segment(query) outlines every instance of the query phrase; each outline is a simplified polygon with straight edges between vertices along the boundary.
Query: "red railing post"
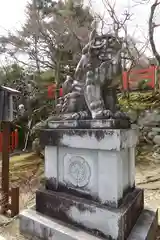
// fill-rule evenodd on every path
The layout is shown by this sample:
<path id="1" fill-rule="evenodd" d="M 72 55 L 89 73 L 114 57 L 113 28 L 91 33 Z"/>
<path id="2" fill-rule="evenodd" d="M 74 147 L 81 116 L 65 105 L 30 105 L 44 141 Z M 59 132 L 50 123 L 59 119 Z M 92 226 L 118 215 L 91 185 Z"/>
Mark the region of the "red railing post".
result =
<path id="1" fill-rule="evenodd" d="M 54 99 L 55 95 L 56 86 L 57 85 L 53 84 L 49 86 L 48 87 L 48 97 L 52 99 L 53 97 Z"/>
<path id="2" fill-rule="evenodd" d="M 63 95 L 63 89 L 61 87 L 59 90 L 59 97 L 62 97 Z"/>
<path id="3" fill-rule="evenodd" d="M 16 129 L 15 131 L 11 132 L 9 139 L 10 137 L 10 143 L 8 147 L 9 152 L 11 149 L 13 151 L 18 145 L 18 130 Z M 4 136 L 3 132 L 0 132 L 0 152 L 2 152 L 3 140 Z"/>
<path id="4" fill-rule="evenodd" d="M 15 132 L 14 130 L 11 134 L 11 146 L 12 152 L 15 148 Z"/>
<path id="5" fill-rule="evenodd" d="M 155 83 L 156 75 L 156 66 L 152 66 L 150 67 L 151 81 L 149 85 L 153 88 L 155 87 L 156 81 Z"/>
<path id="6" fill-rule="evenodd" d="M 126 71 L 124 71 L 122 75 L 123 88 L 125 91 L 128 90 L 128 84 L 129 86 L 128 79 L 128 72 Z"/>
<path id="7" fill-rule="evenodd" d="M 16 129 L 14 133 L 14 147 L 17 148 L 18 146 L 18 130 Z"/>

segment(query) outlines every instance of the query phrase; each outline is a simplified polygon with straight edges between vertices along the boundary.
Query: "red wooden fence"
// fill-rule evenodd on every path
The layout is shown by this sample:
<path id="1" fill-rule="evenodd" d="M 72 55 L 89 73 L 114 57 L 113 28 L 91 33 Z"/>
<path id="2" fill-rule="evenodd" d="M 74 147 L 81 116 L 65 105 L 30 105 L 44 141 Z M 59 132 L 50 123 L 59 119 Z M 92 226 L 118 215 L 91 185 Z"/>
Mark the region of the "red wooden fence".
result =
<path id="1" fill-rule="evenodd" d="M 64 96 L 63 95 L 63 91 L 62 88 L 58 89 L 57 88 L 56 84 L 51 84 L 53 85 L 48 86 L 48 96 L 50 99 L 54 99 L 55 98 L 55 94 L 57 91 L 57 96 L 60 97 Z"/>
<path id="2" fill-rule="evenodd" d="M 152 89 L 154 89 L 156 84 L 157 78 L 157 66 L 150 66 L 149 68 L 145 69 L 137 69 L 129 71 L 127 71 L 123 72 L 123 89 L 126 90 L 134 90 L 138 89 L 139 83 L 143 80 L 147 80 L 146 85 Z"/>
<path id="3" fill-rule="evenodd" d="M 10 140 L 9 151 L 13 152 L 12 151 L 18 146 L 18 130 L 14 130 L 16 131 L 11 132 L 10 136 Z M 0 132 L 0 152 L 2 152 L 3 137 L 3 132 Z"/>
<path id="4" fill-rule="evenodd" d="M 143 80 L 147 80 L 146 84 L 149 88 L 154 89 L 155 87 L 159 76 L 157 74 L 158 67 L 156 66 L 150 66 L 149 68 L 143 69 L 134 69 L 130 71 L 124 71 L 122 75 L 122 88 L 127 91 L 130 90 L 138 90 L 139 88 L 139 83 L 143 81 Z M 58 89 L 57 88 L 56 84 L 52 84 L 48 86 L 48 98 L 53 99 L 55 98 L 55 94 L 57 91 L 57 96 L 60 97 L 64 96 L 63 95 L 63 90 L 62 88 Z"/>

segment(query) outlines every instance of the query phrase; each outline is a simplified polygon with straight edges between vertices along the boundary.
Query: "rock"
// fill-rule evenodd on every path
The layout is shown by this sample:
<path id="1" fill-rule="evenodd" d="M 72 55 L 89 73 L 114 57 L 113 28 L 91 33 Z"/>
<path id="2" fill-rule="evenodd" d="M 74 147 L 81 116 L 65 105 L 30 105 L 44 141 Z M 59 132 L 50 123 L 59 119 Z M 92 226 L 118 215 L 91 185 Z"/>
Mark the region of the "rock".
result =
<path id="1" fill-rule="evenodd" d="M 160 127 L 154 127 L 153 129 L 152 127 L 152 132 L 159 133 L 160 133 Z"/>
<path id="2" fill-rule="evenodd" d="M 127 113 L 127 114 L 129 117 L 131 121 L 131 122 L 135 122 L 138 118 L 138 116 L 137 111 L 133 110 L 130 109 Z"/>
<path id="3" fill-rule="evenodd" d="M 40 142 L 39 138 L 36 138 L 32 143 L 32 148 L 33 152 L 37 153 L 38 155 L 40 153 L 42 149 L 41 150 Z"/>
<path id="4" fill-rule="evenodd" d="M 144 131 L 148 132 L 152 129 L 150 128 L 146 126 L 145 126 L 141 129 Z"/>
<path id="5" fill-rule="evenodd" d="M 145 111 L 144 114 L 141 114 L 138 120 L 138 125 L 143 125 L 143 126 L 147 125 L 150 126 L 148 125 L 153 126 L 155 126 L 160 123 L 160 113 L 158 111 L 154 110 L 155 111 Z"/>
<path id="6" fill-rule="evenodd" d="M 160 114 L 159 110 L 155 110 L 154 109 L 153 114 L 155 118 L 155 120 L 154 118 L 155 122 L 160 122 Z"/>
<path id="7" fill-rule="evenodd" d="M 160 135 L 156 135 L 153 139 L 153 142 L 158 145 L 160 146 Z"/>
<path id="8" fill-rule="evenodd" d="M 148 134 L 148 138 L 151 140 L 153 140 L 153 138 L 158 134 L 156 132 L 150 131 Z"/>

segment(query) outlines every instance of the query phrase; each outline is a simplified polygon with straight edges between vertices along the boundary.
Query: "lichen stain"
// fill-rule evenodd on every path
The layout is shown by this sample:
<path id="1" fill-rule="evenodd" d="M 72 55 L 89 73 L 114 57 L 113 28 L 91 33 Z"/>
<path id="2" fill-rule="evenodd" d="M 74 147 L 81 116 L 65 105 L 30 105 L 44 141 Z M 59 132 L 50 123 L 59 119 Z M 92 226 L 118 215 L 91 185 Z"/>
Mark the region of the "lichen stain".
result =
<path id="1" fill-rule="evenodd" d="M 84 192 L 81 192 L 76 189 L 71 188 L 64 183 L 65 182 L 61 183 L 59 182 L 57 186 L 57 180 L 54 178 L 48 178 L 47 180 L 46 178 L 45 184 L 45 188 L 50 191 L 64 192 L 65 193 L 70 195 L 71 197 L 72 195 L 76 197 L 84 199 L 82 198 L 84 198 L 91 201 L 98 202 L 100 203 L 101 202 L 99 198 L 96 196 L 92 196 L 88 193 Z"/>
<path id="2" fill-rule="evenodd" d="M 130 128 L 130 124 L 129 121 L 122 120 L 118 120 L 110 119 L 110 123 L 112 123 L 110 127 L 106 127 L 102 128 L 103 127 L 92 128 L 91 126 L 91 122 L 89 121 L 82 121 L 82 120 L 77 122 L 77 127 L 67 127 L 67 124 L 65 127 L 65 122 L 64 120 L 63 127 L 62 126 L 56 127 L 58 128 L 42 129 L 40 132 L 40 142 L 42 146 L 50 145 L 55 146 L 61 144 L 61 140 L 63 137 L 63 135 L 72 136 L 76 135 L 82 137 L 87 135 L 91 137 L 92 136 L 93 136 L 99 141 L 105 138 L 105 136 L 110 135 L 111 137 L 114 133 L 114 130 L 117 129 L 128 129 Z M 103 120 L 101 120 L 102 126 L 104 123 L 104 127 L 105 125 L 107 120 L 105 119 Z"/>

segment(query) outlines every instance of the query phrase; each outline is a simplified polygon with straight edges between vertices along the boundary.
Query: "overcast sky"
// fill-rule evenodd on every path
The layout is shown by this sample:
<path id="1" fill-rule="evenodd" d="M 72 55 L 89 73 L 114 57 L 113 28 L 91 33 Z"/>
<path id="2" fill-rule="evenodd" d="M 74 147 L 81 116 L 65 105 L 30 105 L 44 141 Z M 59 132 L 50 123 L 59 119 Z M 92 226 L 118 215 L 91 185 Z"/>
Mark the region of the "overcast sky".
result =
<path id="1" fill-rule="evenodd" d="M 0 0 L 0 32 L 1 36 L 4 32 L 5 34 L 5 30 L 12 30 L 20 26 L 20 24 L 24 22 L 25 18 L 25 13 L 24 15 L 25 9 L 25 5 L 26 7 L 27 0 Z"/>
<path id="2" fill-rule="evenodd" d="M 150 4 L 140 5 L 142 6 L 135 7 L 135 1 L 139 1 L 138 0 L 132 1 L 134 0 L 117 0 L 116 9 L 117 12 L 119 16 L 123 12 L 126 7 L 127 10 L 129 6 L 131 12 L 134 14 L 128 28 L 131 35 L 134 31 L 134 36 L 139 39 L 137 40 L 143 41 L 143 35 L 147 36 L 148 30 L 148 25 L 147 23 L 150 10 Z M 27 0 L 0 0 L 0 35 L 4 34 L 7 30 L 12 30 L 19 28 L 21 25 L 25 20 L 25 5 L 26 7 Z M 102 15 L 104 8 L 103 3 L 102 5 L 103 0 L 91 0 L 92 3 L 95 11 L 99 11 Z M 157 29 L 156 37 L 156 41 L 158 44 L 159 40 L 160 32 L 160 27 L 158 31 Z M 110 2 L 114 2 L 114 0 L 110 0 Z M 85 0 L 86 3 L 90 0 Z"/>

